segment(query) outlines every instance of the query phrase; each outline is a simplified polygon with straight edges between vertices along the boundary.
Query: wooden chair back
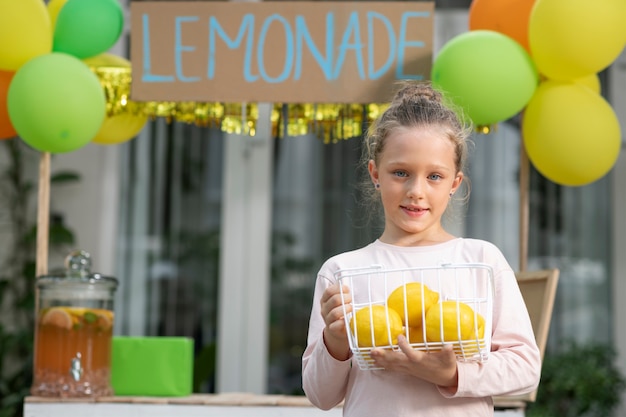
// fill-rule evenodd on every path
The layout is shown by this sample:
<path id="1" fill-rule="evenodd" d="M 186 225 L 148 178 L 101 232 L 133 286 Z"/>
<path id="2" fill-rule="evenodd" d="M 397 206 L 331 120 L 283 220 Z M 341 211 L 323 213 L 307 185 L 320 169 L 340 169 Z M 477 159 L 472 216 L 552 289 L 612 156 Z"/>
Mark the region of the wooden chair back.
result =
<path id="1" fill-rule="evenodd" d="M 527 307 L 533 328 L 535 337 L 543 360 L 548 337 L 553 308 L 556 294 L 559 275 L 559 269 L 546 269 L 548 270 L 516 272 L 516 277 L 523 297 Z M 498 408 L 525 408 L 526 403 L 536 401 L 537 390 L 527 394 L 516 396 L 502 396 L 494 397 L 494 405 Z"/>

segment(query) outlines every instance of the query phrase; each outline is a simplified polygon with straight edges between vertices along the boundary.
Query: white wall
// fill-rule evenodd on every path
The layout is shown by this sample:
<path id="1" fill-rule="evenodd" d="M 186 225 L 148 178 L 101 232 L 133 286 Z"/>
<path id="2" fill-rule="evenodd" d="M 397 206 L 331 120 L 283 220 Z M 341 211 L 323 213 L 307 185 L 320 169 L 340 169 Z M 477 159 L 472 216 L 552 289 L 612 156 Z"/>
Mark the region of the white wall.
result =
<path id="1" fill-rule="evenodd" d="M 50 204 L 51 213 L 57 211 L 63 214 L 65 225 L 74 231 L 77 242 L 76 248 L 90 252 L 92 259 L 92 272 L 98 272 L 107 275 L 115 275 L 115 247 L 117 236 L 119 197 L 119 147 L 90 144 L 80 149 L 64 154 L 54 155 L 51 160 L 51 172 L 68 170 L 78 172 L 82 178 L 78 182 L 56 187 L 51 191 Z M 63 259 L 49 258 L 49 268 L 61 267 Z"/>

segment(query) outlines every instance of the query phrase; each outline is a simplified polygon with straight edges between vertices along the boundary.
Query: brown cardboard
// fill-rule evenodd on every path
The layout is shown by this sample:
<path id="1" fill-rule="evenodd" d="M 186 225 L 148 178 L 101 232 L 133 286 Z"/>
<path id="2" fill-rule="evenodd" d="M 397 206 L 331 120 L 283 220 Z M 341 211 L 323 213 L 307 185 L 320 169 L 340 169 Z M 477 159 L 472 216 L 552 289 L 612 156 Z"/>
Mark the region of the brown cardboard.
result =
<path id="1" fill-rule="evenodd" d="M 432 62 L 432 49 L 434 2 L 261 2 L 143 1 L 131 3 L 131 59 L 133 75 L 131 97 L 135 101 L 272 102 L 285 103 L 376 103 L 389 101 L 395 79 L 429 79 Z"/>

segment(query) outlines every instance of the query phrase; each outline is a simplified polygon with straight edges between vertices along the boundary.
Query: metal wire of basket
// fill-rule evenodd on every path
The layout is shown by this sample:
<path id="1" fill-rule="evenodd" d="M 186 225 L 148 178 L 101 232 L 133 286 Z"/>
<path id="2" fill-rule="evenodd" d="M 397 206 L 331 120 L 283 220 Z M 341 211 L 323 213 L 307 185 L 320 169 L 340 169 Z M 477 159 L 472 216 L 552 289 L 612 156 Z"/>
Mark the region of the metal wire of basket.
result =
<path id="1" fill-rule="evenodd" d="M 451 263 L 432 266 L 390 269 L 380 265 L 338 270 L 334 277 L 341 287 L 347 286 L 353 299 L 347 303 L 342 290 L 342 303 L 350 347 L 354 358 L 362 370 L 382 369 L 375 365 L 368 352 L 375 348 L 399 349 L 396 335 L 403 334 L 414 349 L 430 352 L 441 350 L 444 345 L 452 344 L 458 360 L 483 362 L 488 360 L 491 342 L 493 299 L 493 271 L 490 265 L 480 263 Z M 388 302 L 395 289 L 394 300 L 400 292 L 402 308 L 390 307 Z M 409 294 L 409 289 L 422 288 L 418 299 L 413 293 Z M 401 330 L 398 331 L 397 315 L 402 319 Z M 408 310 L 420 305 L 417 314 Z M 437 294 L 437 301 L 432 303 L 433 292 Z M 352 311 L 348 313 L 347 305 L 352 305 Z"/>

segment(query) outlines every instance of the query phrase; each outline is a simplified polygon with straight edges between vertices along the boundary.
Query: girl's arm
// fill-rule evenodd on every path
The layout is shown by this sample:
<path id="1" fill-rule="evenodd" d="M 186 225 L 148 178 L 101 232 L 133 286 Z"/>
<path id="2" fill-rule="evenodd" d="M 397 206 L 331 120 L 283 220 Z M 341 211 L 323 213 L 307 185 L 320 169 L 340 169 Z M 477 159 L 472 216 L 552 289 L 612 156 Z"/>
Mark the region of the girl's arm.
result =
<path id="1" fill-rule="evenodd" d="M 338 284 L 331 284 L 324 276 L 318 276 L 310 320 L 307 347 L 303 355 L 303 368 L 302 372 L 304 392 L 310 401 L 319 408 L 325 410 L 331 409 L 343 401 L 347 389 L 348 377 L 351 367 L 351 355 L 348 342 L 341 304 L 341 297 Z M 349 293 L 345 292 L 345 297 L 349 301 Z"/>

